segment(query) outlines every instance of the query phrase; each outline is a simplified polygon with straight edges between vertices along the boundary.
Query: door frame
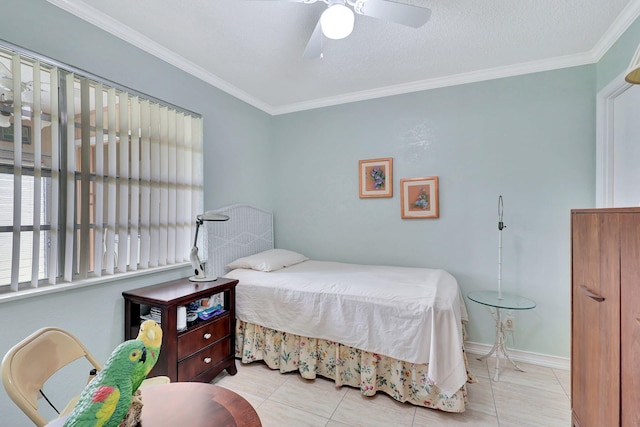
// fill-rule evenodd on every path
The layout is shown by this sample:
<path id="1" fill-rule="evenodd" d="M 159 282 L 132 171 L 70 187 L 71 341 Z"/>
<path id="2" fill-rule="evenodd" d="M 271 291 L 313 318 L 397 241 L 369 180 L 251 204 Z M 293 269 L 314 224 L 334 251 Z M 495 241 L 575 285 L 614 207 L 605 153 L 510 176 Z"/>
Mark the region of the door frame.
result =
<path id="1" fill-rule="evenodd" d="M 614 152 L 614 100 L 633 86 L 624 79 L 626 72 L 623 72 L 597 93 L 596 99 L 596 207 L 613 207 L 613 194 Z"/>

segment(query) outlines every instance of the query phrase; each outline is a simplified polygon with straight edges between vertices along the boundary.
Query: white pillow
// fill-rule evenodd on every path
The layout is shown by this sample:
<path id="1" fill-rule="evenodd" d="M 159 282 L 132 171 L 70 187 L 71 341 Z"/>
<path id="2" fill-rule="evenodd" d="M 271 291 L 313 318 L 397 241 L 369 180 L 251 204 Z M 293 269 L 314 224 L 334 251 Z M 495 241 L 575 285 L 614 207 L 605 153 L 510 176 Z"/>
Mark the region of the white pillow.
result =
<path id="1" fill-rule="evenodd" d="M 297 264 L 309 259 L 305 256 L 295 252 L 283 249 L 271 249 L 249 256 L 240 258 L 227 265 L 227 268 L 231 269 L 242 268 L 266 272 L 279 270 L 285 267 Z"/>

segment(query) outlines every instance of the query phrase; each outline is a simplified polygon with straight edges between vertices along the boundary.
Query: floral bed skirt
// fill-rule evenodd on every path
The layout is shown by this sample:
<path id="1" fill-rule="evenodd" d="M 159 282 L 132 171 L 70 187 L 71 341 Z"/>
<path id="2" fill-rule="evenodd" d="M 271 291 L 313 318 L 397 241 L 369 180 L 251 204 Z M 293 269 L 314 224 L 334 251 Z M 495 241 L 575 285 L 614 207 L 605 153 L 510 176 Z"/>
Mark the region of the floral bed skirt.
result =
<path id="1" fill-rule="evenodd" d="M 373 396 L 379 391 L 387 394 L 399 401 L 450 412 L 464 412 L 467 401 L 466 383 L 453 396 L 446 396 L 427 378 L 427 364 L 415 364 L 368 352 L 327 340 L 298 336 L 237 320 L 235 356 L 245 363 L 262 360 L 272 369 L 279 369 L 281 373 L 298 371 L 303 378 L 314 379 L 318 375 L 335 381 L 337 387 L 345 385 L 359 388 L 364 396 Z M 476 381 L 468 374 L 468 382 L 472 383 Z"/>

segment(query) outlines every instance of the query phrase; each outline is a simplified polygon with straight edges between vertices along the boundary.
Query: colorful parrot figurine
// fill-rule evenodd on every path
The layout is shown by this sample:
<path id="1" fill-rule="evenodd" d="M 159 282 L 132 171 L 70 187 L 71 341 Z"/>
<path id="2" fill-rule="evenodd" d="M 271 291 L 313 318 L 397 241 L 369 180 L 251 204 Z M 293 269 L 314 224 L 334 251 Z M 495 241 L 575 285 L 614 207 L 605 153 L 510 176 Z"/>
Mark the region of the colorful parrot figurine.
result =
<path id="1" fill-rule="evenodd" d="M 133 393 L 137 390 L 155 365 L 159 357 L 162 340 L 162 328 L 153 320 L 145 320 L 141 325 L 137 339 L 143 342 L 147 351 L 146 360 L 144 363 L 137 365 L 133 373 Z"/>
<path id="2" fill-rule="evenodd" d="M 96 376 L 85 388 L 81 394 L 78 402 L 65 422 L 63 427 L 117 427 L 128 411 L 131 403 L 133 390 L 133 373 L 136 367 L 145 363 L 147 356 L 147 352 L 143 342 L 137 339 L 125 341 L 115 348 L 102 369 Z"/>

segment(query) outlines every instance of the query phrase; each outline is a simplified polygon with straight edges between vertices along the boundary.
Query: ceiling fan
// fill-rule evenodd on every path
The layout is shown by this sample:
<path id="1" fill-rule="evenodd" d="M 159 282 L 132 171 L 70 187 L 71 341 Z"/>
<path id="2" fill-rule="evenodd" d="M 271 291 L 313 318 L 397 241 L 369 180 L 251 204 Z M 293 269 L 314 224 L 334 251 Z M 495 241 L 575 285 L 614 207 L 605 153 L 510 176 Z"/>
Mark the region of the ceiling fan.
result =
<path id="1" fill-rule="evenodd" d="M 10 118 L 13 114 L 14 94 L 13 73 L 6 65 L 0 62 L 0 126 L 5 128 L 11 126 Z M 32 120 L 32 109 L 31 104 L 33 100 L 33 81 L 25 83 L 21 81 L 20 86 L 20 95 L 22 102 L 22 118 L 28 120 Z M 46 92 L 44 86 L 41 91 Z"/>
<path id="2" fill-rule="evenodd" d="M 429 20 L 432 11 L 428 8 L 412 5 L 404 4 L 386 0 L 277 0 L 302 3 L 313 3 L 321 1 L 327 4 L 327 8 L 320 17 L 310 38 L 303 54 L 304 58 L 315 58 L 322 57 L 322 37 L 333 39 L 341 39 L 350 35 L 354 27 L 355 13 L 397 23 L 415 28 L 419 28 Z"/>

